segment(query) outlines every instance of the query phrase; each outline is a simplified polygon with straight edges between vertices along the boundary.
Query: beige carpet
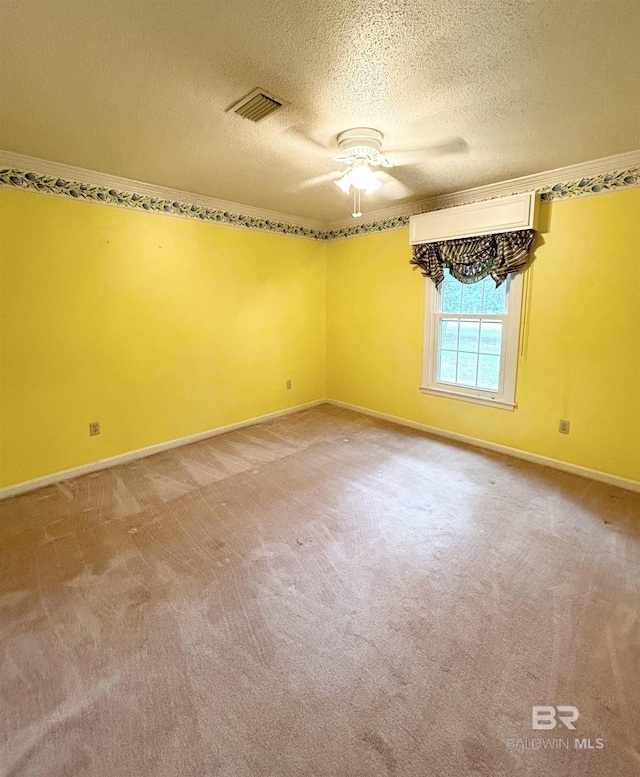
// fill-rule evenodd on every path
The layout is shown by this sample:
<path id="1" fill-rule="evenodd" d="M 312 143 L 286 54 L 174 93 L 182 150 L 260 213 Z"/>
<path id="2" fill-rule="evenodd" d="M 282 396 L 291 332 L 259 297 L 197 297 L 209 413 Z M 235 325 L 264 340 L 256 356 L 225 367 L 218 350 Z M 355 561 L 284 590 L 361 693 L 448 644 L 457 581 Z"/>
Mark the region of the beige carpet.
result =
<path id="1" fill-rule="evenodd" d="M 171 777 L 179 775 L 239 777 L 537 775 L 626 777 L 640 773 L 640 495 L 437 439 L 328 406 L 321 407 L 0 503 L 0 652 L 1 741 L 0 774 L 13 777 Z M 580 711 L 575 730 L 532 731 L 531 705 L 575 705 Z M 589 739 L 593 749 L 575 749 L 574 738 Z M 542 737 L 560 749 L 541 749 Z"/>

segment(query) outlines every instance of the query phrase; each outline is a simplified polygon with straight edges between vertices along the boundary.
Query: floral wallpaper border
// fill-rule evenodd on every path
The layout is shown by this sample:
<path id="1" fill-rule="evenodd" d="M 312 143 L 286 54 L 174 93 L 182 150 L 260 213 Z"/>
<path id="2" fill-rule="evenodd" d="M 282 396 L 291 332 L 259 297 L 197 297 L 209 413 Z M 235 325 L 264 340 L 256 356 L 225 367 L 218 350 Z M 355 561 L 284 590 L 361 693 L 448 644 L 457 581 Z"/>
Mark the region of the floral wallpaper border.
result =
<path id="1" fill-rule="evenodd" d="M 640 185 L 640 167 L 635 167 L 627 170 L 616 171 L 591 177 L 586 177 L 566 183 L 558 183 L 551 186 L 546 186 L 539 189 L 542 201 L 550 201 L 556 199 L 564 199 L 584 195 L 612 191 L 617 189 L 636 186 Z"/>
<path id="2" fill-rule="evenodd" d="M 321 234 L 319 230 L 279 221 L 234 213 L 224 210 L 216 210 L 205 206 L 170 200 L 94 185 L 76 182 L 49 175 L 44 175 L 2 167 L 0 171 L 0 185 L 75 199 L 200 220 L 204 221 L 309 238 L 318 239 Z"/>
<path id="3" fill-rule="evenodd" d="M 239 214 L 189 203 L 164 199 L 106 187 L 71 181 L 58 177 L 4 167 L 0 169 L 0 186 L 16 188 L 75 199 L 194 219 L 280 234 L 327 241 L 400 229 L 409 225 L 410 214 L 328 230 L 320 230 L 275 220 Z M 538 190 L 542 201 L 562 200 L 592 194 L 597 194 L 640 185 L 640 166 L 628 169 L 541 187 Z"/>
<path id="4" fill-rule="evenodd" d="M 398 216 L 366 223 L 361 223 L 351 226 L 327 230 L 321 233 L 320 239 L 328 241 L 342 238 L 376 233 L 398 229 L 409 226 L 410 215 L 401 215 Z"/>

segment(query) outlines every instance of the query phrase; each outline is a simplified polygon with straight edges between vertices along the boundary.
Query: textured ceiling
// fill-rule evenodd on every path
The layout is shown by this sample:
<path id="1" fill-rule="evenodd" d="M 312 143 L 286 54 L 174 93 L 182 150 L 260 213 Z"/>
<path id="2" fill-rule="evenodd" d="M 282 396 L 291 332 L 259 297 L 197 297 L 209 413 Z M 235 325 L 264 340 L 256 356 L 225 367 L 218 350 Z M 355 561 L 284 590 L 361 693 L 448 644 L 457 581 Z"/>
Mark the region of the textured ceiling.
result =
<path id="1" fill-rule="evenodd" d="M 303 182 L 339 168 L 331 159 L 337 133 L 353 126 L 374 126 L 386 134 L 382 151 L 422 149 L 419 153 L 389 155 L 403 165 L 393 170 L 419 199 L 640 148 L 640 3 L 636 0 L 321 0 L 225 0 L 1 0 L 0 147 L 15 152 L 326 222 L 342 218 L 350 212 L 348 198 L 329 182 L 304 187 Z M 290 105 L 256 125 L 224 110 L 257 85 L 285 99 Z M 397 204 L 392 187 L 384 186 L 364 204 L 369 212 Z"/>

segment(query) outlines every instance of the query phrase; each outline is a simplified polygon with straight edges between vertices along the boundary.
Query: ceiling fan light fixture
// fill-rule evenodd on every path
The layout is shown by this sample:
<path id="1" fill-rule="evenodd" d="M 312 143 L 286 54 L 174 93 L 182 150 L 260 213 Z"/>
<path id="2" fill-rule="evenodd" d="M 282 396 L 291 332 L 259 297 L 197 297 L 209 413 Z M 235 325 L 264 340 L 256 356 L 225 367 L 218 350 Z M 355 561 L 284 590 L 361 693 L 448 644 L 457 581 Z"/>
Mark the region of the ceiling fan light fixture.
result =
<path id="1" fill-rule="evenodd" d="M 339 188 L 346 194 L 353 197 L 353 205 L 352 216 L 358 218 L 362 215 L 361 208 L 361 197 L 375 193 L 385 183 L 390 179 L 389 175 L 380 171 L 374 172 L 371 167 L 393 167 L 392 162 L 381 153 L 381 148 L 383 137 L 381 132 L 372 128 L 356 128 L 340 133 L 337 138 L 338 146 L 340 153 L 333 159 L 347 165 L 346 169 L 339 179 L 334 181 Z"/>
<path id="2" fill-rule="evenodd" d="M 334 182 L 345 194 L 349 194 L 352 183 L 350 173 L 348 170 L 342 177 Z"/>
<path id="3" fill-rule="evenodd" d="M 356 189 L 365 190 L 370 186 L 373 181 L 377 182 L 377 181 L 366 160 L 356 159 L 351 168 L 350 175 L 352 184 Z"/>
<path id="4" fill-rule="evenodd" d="M 378 190 L 381 187 L 382 183 L 381 181 L 374 177 L 372 180 L 370 180 L 364 191 L 366 195 L 372 194 Z"/>

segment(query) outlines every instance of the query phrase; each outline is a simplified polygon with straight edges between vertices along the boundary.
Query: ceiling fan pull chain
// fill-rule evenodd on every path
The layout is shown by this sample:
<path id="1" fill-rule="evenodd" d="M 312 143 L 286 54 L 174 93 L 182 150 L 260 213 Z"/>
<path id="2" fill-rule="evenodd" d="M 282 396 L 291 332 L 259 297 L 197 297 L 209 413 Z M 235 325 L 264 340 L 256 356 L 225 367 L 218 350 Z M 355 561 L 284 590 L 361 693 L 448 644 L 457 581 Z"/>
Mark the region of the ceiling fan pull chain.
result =
<path id="1" fill-rule="evenodd" d="M 358 217 L 362 215 L 360 208 L 360 197 L 361 193 L 359 188 L 353 187 L 353 196 L 354 200 L 353 205 L 353 210 L 352 217 Z"/>

